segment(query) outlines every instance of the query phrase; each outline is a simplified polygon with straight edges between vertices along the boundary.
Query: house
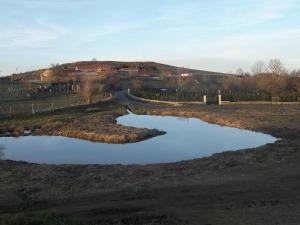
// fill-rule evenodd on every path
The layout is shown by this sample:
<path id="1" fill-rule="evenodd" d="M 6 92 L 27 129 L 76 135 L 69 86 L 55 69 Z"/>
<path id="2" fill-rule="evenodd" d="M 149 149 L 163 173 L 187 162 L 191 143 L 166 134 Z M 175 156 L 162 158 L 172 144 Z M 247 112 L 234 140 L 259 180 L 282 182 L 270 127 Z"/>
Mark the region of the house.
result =
<path id="1" fill-rule="evenodd" d="M 194 75 L 191 73 L 183 73 L 179 76 L 184 77 L 189 77 Z"/>
<path id="2" fill-rule="evenodd" d="M 116 73 L 130 75 L 138 75 L 139 73 L 139 69 L 138 67 L 130 68 L 122 67 L 124 68 L 116 69 Z"/>
<path id="3" fill-rule="evenodd" d="M 44 71 L 40 74 L 40 81 L 42 82 L 49 81 L 53 79 L 55 74 L 54 73 L 52 70 L 48 69 Z"/>
<path id="4" fill-rule="evenodd" d="M 99 66 L 94 68 L 82 67 L 83 68 L 76 66 L 70 74 L 71 75 L 77 76 L 79 77 L 86 76 L 90 77 L 93 76 L 97 76 L 101 75 L 102 76 L 105 72 L 105 70 L 101 67 Z"/>

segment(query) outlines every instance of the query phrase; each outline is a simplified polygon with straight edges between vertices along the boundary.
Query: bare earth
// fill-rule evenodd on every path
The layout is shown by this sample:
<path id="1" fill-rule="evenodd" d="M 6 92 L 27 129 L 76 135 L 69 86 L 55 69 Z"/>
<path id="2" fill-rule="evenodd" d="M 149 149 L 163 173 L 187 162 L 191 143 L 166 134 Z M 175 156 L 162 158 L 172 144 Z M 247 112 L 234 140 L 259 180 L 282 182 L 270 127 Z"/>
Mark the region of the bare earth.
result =
<path id="1" fill-rule="evenodd" d="M 222 225 L 226 224 L 253 225 L 298 225 L 300 221 L 300 105 L 282 106 L 278 105 L 260 106 L 184 106 L 180 108 L 176 108 L 157 105 L 150 105 L 126 100 L 122 102 L 136 112 L 163 115 L 173 115 L 195 117 L 214 123 L 265 132 L 281 139 L 276 143 L 252 149 L 216 154 L 211 157 L 182 162 L 167 164 L 139 166 L 107 166 L 95 165 L 69 166 L 41 165 L 10 161 L 0 161 L 0 218 L 7 218 L 18 215 L 29 216 L 46 211 L 52 211 L 88 224 L 165 224 Z"/>

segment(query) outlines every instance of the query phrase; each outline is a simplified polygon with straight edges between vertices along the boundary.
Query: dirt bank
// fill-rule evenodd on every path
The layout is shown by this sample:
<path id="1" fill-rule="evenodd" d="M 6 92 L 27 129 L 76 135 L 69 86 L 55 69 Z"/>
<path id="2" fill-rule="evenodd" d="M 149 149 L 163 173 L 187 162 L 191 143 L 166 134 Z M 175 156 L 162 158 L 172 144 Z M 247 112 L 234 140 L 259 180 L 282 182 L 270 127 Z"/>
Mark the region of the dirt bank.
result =
<path id="1" fill-rule="evenodd" d="M 98 142 L 113 143 L 124 143 L 137 142 L 148 139 L 152 137 L 165 134 L 164 132 L 153 129 L 149 129 L 128 127 L 116 124 L 116 118 L 127 113 L 125 108 L 114 103 L 110 103 L 106 104 L 101 104 L 90 107 L 82 107 L 78 110 L 70 111 L 63 111 L 51 113 L 38 114 L 34 116 L 21 117 L 5 120 L 0 120 L 0 136 L 15 136 L 15 137 L 27 135 L 40 135 L 61 136 L 77 138 Z"/>
<path id="2" fill-rule="evenodd" d="M 251 130 L 270 134 L 279 138 L 298 138 L 300 133 L 300 105 L 289 106 L 269 105 L 243 105 L 221 106 L 197 106 L 169 107 L 158 105 L 153 105 L 141 104 L 137 102 L 133 102 L 127 106 L 136 113 L 143 114 L 174 116 L 185 117 L 192 118 L 190 117 L 198 118 L 204 121 L 215 124 L 232 127 Z"/>
<path id="3" fill-rule="evenodd" d="M 42 212 L 54 212 L 86 224 L 161 224 L 222 225 L 227 224 L 236 225 L 272 225 L 276 224 L 289 225 L 299 224 L 300 214 L 300 106 L 231 106 L 165 107 L 157 105 L 148 105 L 131 102 L 130 107 L 136 112 L 153 114 L 180 115 L 198 117 L 204 120 L 220 124 L 266 132 L 280 138 L 278 142 L 257 148 L 217 154 L 210 157 L 175 163 L 168 164 L 137 166 L 105 166 L 97 165 L 67 166 L 41 165 L 9 161 L 0 161 L 0 218 L 7 221 L 18 214 L 24 220 L 31 218 Z"/>

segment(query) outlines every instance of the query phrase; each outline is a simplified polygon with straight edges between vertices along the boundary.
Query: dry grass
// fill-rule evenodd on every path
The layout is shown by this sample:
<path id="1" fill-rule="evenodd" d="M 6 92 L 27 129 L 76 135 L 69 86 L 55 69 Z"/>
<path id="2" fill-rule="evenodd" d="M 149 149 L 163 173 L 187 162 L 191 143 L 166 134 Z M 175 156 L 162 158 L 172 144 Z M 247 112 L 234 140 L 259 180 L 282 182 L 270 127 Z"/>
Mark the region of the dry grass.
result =
<path id="1" fill-rule="evenodd" d="M 140 128 L 126 127 L 117 124 L 115 119 L 119 116 L 126 114 L 126 109 L 113 103 L 103 103 L 91 108 L 86 107 L 84 110 L 76 110 L 73 112 L 58 112 L 51 114 L 46 114 L 36 115 L 12 119 L 4 119 L 0 120 L 0 136 L 23 136 L 25 130 L 30 130 L 32 135 L 44 135 L 63 136 L 83 139 L 97 142 L 114 143 L 123 143 L 136 142 L 150 138 L 164 133 L 157 130 L 153 130 Z"/>

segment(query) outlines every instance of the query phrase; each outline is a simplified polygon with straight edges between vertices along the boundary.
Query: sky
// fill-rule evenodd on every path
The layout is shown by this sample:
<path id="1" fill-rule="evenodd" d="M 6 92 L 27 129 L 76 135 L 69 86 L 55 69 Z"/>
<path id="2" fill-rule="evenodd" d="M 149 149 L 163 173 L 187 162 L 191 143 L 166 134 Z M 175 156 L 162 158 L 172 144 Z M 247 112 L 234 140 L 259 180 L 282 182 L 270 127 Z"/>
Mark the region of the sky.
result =
<path id="1" fill-rule="evenodd" d="M 0 76 L 47 67 L 54 63 L 64 63 L 95 59 L 100 60 L 141 61 L 152 61 L 191 68 L 223 72 L 233 72 L 240 68 L 251 71 L 251 66 L 258 60 L 267 61 L 272 58 L 280 58 L 288 69 L 300 69 L 300 0 L 212 0 L 208 1 L 194 0 L 0 0 Z"/>

